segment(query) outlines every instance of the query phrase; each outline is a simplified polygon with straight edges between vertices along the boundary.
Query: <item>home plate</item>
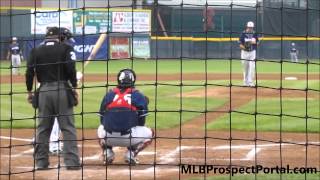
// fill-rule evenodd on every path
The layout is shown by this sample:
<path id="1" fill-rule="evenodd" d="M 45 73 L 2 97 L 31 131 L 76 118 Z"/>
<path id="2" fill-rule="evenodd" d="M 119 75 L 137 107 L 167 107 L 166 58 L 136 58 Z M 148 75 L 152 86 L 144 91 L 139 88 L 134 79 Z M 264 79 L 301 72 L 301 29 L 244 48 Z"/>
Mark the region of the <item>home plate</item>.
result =
<path id="1" fill-rule="evenodd" d="M 297 80 L 297 77 L 285 77 L 285 80 Z"/>

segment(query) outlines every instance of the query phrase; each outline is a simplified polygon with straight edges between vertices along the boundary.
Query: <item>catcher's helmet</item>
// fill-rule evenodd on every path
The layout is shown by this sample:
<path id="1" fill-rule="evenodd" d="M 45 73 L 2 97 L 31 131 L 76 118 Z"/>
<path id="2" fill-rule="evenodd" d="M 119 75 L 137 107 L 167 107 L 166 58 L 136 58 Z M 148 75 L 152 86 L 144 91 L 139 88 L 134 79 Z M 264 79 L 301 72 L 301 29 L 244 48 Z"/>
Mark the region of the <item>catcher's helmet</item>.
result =
<path id="1" fill-rule="evenodd" d="M 134 71 L 130 69 L 123 69 L 121 70 L 120 70 L 117 76 L 118 86 L 118 87 L 123 88 L 135 87 L 134 86 L 136 78 L 136 75 Z"/>

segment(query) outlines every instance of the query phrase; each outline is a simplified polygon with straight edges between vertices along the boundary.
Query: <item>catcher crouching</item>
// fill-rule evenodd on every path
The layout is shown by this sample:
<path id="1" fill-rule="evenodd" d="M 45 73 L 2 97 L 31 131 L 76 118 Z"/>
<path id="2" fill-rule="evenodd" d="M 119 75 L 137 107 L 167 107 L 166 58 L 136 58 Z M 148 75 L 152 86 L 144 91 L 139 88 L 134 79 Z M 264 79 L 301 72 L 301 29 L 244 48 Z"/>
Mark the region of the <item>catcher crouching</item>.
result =
<path id="1" fill-rule="evenodd" d="M 148 113 L 148 98 L 139 91 L 134 88 L 136 77 L 136 75 L 134 71 L 130 69 L 123 69 L 118 74 L 117 79 L 118 83 L 117 87 L 109 91 L 104 97 L 101 103 L 100 110 L 100 125 L 97 131 L 99 139 L 99 143 L 103 151 L 104 163 L 107 164 L 111 164 L 115 158 L 115 154 L 113 150 L 114 146 L 123 147 L 127 147 L 127 151 L 124 156 L 124 161 L 130 165 L 135 165 L 138 163 L 137 154 L 151 144 L 154 134 L 153 130 L 145 126 L 145 119 Z"/>

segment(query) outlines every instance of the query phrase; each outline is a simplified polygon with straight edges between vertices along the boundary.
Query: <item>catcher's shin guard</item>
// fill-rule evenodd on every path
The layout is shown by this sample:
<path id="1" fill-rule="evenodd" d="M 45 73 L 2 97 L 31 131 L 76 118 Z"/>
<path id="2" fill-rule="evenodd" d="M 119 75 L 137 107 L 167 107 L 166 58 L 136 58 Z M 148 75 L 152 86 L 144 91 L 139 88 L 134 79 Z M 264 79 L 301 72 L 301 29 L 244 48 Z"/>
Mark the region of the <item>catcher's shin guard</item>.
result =
<path id="1" fill-rule="evenodd" d="M 139 152 L 140 152 L 150 145 L 151 144 L 153 139 L 154 139 L 155 135 L 155 133 L 153 129 L 151 129 L 152 133 L 152 137 L 149 139 L 148 139 L 141 143 L 137 145 L 137 146 L 133 152 L 135 157 L 137 156 Z"/>

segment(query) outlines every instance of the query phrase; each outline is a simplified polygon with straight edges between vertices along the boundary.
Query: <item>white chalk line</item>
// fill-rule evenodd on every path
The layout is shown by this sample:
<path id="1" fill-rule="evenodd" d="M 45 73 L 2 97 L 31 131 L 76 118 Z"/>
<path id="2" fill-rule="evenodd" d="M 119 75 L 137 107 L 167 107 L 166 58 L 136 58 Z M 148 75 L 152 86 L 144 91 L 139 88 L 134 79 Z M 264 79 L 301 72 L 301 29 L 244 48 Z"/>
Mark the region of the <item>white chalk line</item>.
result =
<path id="1" fill-rule="evenodd" d="M 183 150 L 188 148 L 190 146 L 179 146 L 177 147 L 173 150 L 170 151 L 164 155 L 165 156 L 160 157 L 160 163 L 163 164 L 168 164 L 174 162 L 176 158 L 173 158 L 178 155 L 179 152 Z M 192 145 L 191 147 L 193 147 Z"/>
<path id="2" fill-rule="evenodd" d="M 84 161 L 97 160 L 99 160 L 101 156 L 101 153 L 97 153 L 99 154 L 96 154 L 92 156 L 87 156 L 79 159 L 82 159 Z"/>
<path id="3" fill-rule="evenodd" d="M 14 140 L 15 140 L 27 142 L 32 142 L 32 139 L 19 138 L 11 137 L 4 136 L 0 136 L 0 139 L 6 139 L 11 140 L 9 139 Z"/>
<path id="4" fill-rule="evenodd" d="M 256 156 L 261 150 L 261 148 L 252 148 L 247 154 L 245 158 L 243 159 L 246 160 L 253 160 Z"/>
<path id="5" fill-rule="evenodd" d="M 170 151 L 160 158 L 160 164 L 167 164 L 175 162 L 177 158 L 177 157 L 181 151 L 186 150 L 203 149 L 205 148 L 211 150 L 226 150 L 231 148 L 232 149 L 247 149 L 245 150 L 251 149 L 246 155 L 246 157 L 242 158 L 234 158 L 230 159 L 233 161 L 235 160 L 244 161 L 249 161 L 253 160 L 256 155 L 264 148 L 282 146 L 286 146 L 295 145 L 297 144 L 284 143 L 278 144 L 280 143 L 275 143 L 271 144 L 267 144 L 247 145 L 226 145 L 211 147 L 205 146 L 207 147 L 201 146 L 179 146 L 175 148 L 176 149 Z M 101 153 L 90 156 L 83 157 L 83 161 L 99 160 L 101 156 Z M 31 139 L 17 138 L 12 137 L 0 136 L 0 138 L 5 139 L 19 140 L 29 142 L 33 141 Z M 145 173 L 155 172 L 153 171 L 158 169 L 157 168 L 151 167 L 148 168 L 140 170 L 134 170 L 137 171 L 141 171 Z M 11 157 L 17 157 L 25 155 L 25 154 L 33 152 L 33 149 L 30 149 L 15 155 L 11 155 Z M 145 151 L 140 153 L 141 156 L 152 155 L 157 154 L 156 152 L 152 151 Z M 228 158 L 212 158 L 212 160 L 220 160 L 229 161 L 231 160 Z M 192 160 L 197 161 L 200 159 L 195 158 L 191 158 L 181 157 L 185 160 Z M 99 147 L 99 145 L 85 145 L 87 144 L 83 145 L 86 147 Z M 320 144 L 320 142 L 309 142 L 307 143 L 314 144 Z M 118 151 L 120 148 L 116 147 L 115 146 L 114 151 Z M 16 167 L 19 168 L 31 168 L 29 167 Z M 127 170 L 119 170 L 124 172 Z M 82 144 L 81 144 L 77 146 L 82 146 Z M 171 168 L 167 170 L 172 170 L 172 168 Z M 297 143 L 300 144 L 305 144 L 303 143 Z M 174 170 L 172 171 L 176 171 L 178 170 Z"/>

